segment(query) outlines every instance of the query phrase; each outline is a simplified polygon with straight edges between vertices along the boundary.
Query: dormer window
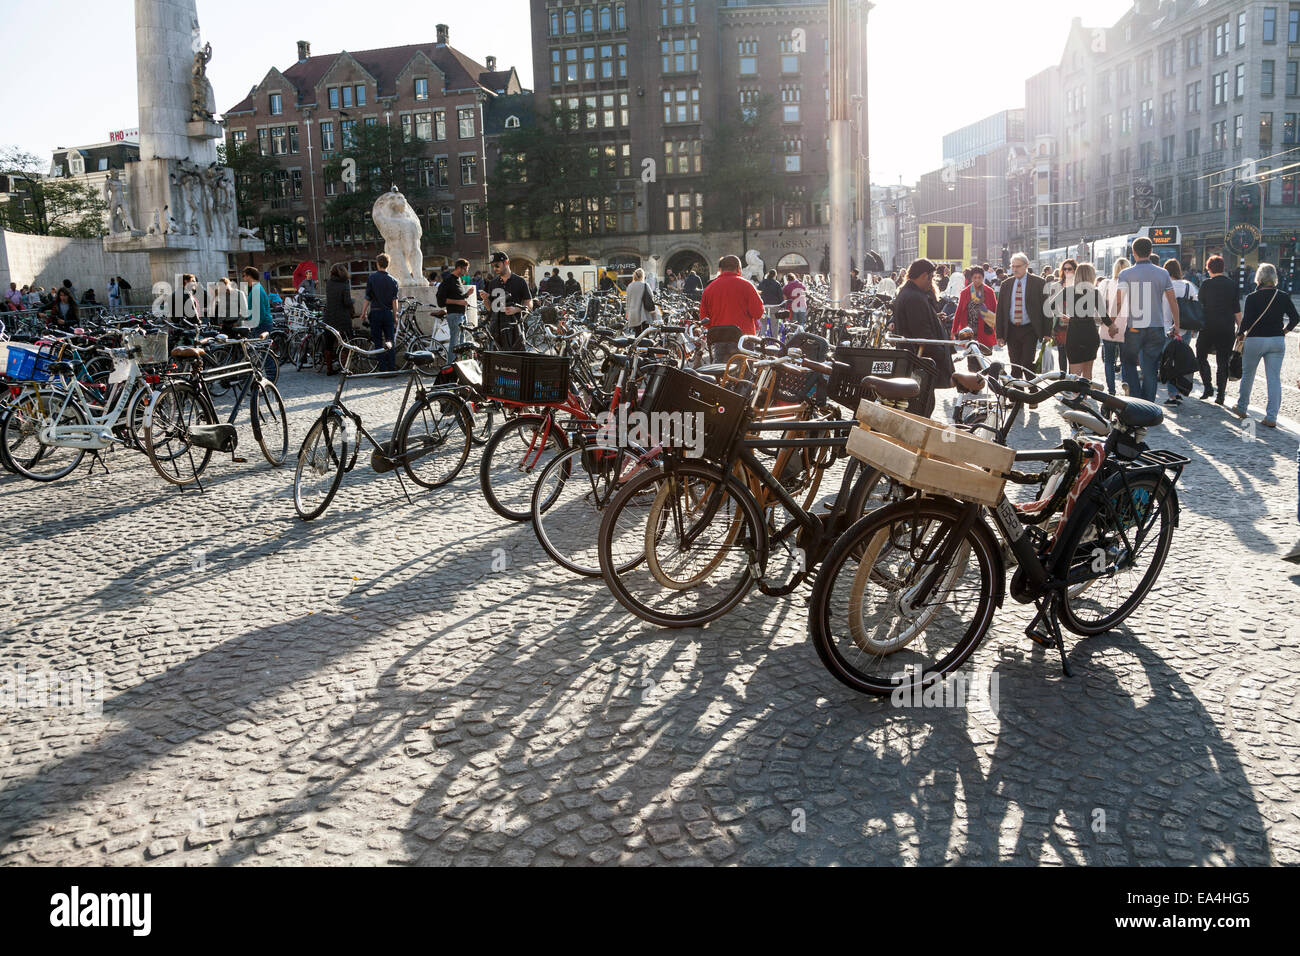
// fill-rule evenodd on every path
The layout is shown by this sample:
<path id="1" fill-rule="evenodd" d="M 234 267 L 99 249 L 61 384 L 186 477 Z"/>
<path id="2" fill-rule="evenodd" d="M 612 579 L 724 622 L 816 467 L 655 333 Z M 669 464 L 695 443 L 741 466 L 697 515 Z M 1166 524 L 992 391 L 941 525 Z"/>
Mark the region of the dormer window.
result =
<path id="1" fill-rule="evenodd" d="M 506 119 L 504 124 L 505 128 L 509 129 L 520 128 L 520 121 L 518 117 L 513 114 Z"/>
<path id="2" fill-rule="evenodd" d="M 414 81 L 414 95 L 416 100 L 425 100 L 429 99 L 428 78 L 416 78 Z"/>

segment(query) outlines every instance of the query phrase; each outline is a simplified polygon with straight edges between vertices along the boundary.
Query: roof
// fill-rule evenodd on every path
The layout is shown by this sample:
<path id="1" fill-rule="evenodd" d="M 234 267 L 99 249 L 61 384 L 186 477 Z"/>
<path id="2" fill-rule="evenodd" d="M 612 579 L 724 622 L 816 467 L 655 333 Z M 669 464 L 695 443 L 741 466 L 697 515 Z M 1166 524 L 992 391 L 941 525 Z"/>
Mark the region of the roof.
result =
<path id="1" fill-rule="evenodd" d="M 500 95 L 493 98 L 486 106 L 484 112 L 484 134 L 489 136 L 505 132 L 506 122 L 511 115 L 517 117 L 521 127 L 529 127 L 535 124 L 535 108 L 533 96 L 527 93 L 520 93 L 511 95 Z"/>
<path id="2" fill-rule="evenodd" d="M 314 56 L 296 63 L 280 72 L 299 94 L 298 105 L 312 105 L 317 103 L 315 88 L 341 57 L 350 56 L 376 79 L 378 97 L 396 95 L 396 80 L 406 66 L 420 53 L 427 55 L 444 75 L 446 91 L 482 89 L 491 92 L 508 91 L 513 69 L 488 72 L 484 66 L 453 47 L 429 42 L 425 43 L 361 51 L 342 51 Z M 254 98 L 260 83 L 244 98 L 225 113 L 251 112 L 254 108 Z"/>

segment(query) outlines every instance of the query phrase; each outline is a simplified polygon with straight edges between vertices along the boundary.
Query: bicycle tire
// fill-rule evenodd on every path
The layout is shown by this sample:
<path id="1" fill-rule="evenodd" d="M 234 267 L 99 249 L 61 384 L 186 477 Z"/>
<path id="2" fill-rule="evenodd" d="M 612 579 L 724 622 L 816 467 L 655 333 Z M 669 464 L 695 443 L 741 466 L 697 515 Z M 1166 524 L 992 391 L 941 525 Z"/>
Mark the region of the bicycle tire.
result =
<path id="1" fill-rule="evenodd" d="M 966 575 L 974 558 L 976 584 L 961 585 L 961 589 L 979 588 L 964 633 L 953 638 L 950 650 L 934 652 L 937 659 L 927 664 L 918 659 L 917 645 L 928 645 L 927 632 L 941 610 L 933 601 L 935 609 L 921 614 L 925 621 L 910 633 L 890 620 L 885 631 L 864 628 L 864 604 L 882 598 L 887 619 L 891 602 L 901 602 L 908 586 L 878 564 L 884 555 L 900 558 L 903 573 L 923 580 L 927 572 L 913 563 L 896 544 L 913 524 L 922 526 L 922 535 L 948 532 L 960 522 L 963 506 L 951 499 L 925 498 L 893 504 L 867 514 L 846 531 L 830 549 L 816 577 L 809 605 L 808 631 L 821 662 L 837 680 L 858 692 L 885 695 L 907 688 L 916 691 L 960 668 L 987 634 L 1000 594 L 1001 561 L 996 540 L 983 522 L 977 521 L 966 534 L 939 586 L 945 600 L 958 589 L 955 580 Z M 843 629 L 831 620 L 837 606 L 847 605 Z M 890 593 L 868 598 L 867 587 Z M 876 662 L 889 666 L 889 672 L 878 671 Z M 846 582 L 842 573 L 852 566 Z"/>
<path id="2" fill-rule="evenodd" d="M 535 447 L 538 430 L 544 428 L 548 416 L 527 413 L 503 423 L 486 443 L 480 465 L 480 486 L 486 501 L 497 514 L 511 521 L 527 521 L 531 515 L 531 490 L 537 473 L 548 461 L 548 452 L 558 455 L 569 447 L 568 438 L 558 424 L 551 420 L 546 447 L 539 450 Z M 519 448 L 506 447 L 517 438 Z"/>
<path id="3" fill-rule="evenodd" d="M 72 473 L 84 460 L 86 449 L 43 444 L 32 429 L 40 427 L 40 421 L 26 418 L 17 403 L 6 409 L 3 420 L 0 424 L 0 446 L 3 450 L 6 468 L 29 480 L 45 483 L 56 481 Z M 76 404 L 70 404 L 60 412 L 60 425 L 88 425 L 84 412 Z M 35 440 L 33 453 L 14 456 L 12 452 L 21 446 L 12 439 L 13 430 L 22 428 L 26 439 Z M 43 419 L 54 412 L 62 397 L 59 393 L 49 393 L 47 405 L 49 412 L 33 409 Z M 41 463 L 54 464 L 59 451 L 71 452 L 69 459 L 58 462 L 52 470 L 36 470 Z"/>
<path id="4" fill-rule="evenodd" d="M 469 413 L 463 401 L 453 394 L 429 394 L 412 405 L 400 426 L 395 447 L 403 459 L 404 470 L 416 484 L 429 489 L 445 486 L 459 475 L 468 459 L 471 442 L 469 436 Z M 423 448 L 420 457 L 408 461 L 405 457 L 417 441 Z M 438 464 L 443 466 L 431 470 L 423 464 Z M 421 425 L 424 430 L 413 434 L 412 429 Z"/>
<path id="5" fill-rule="evenodd" d="M 164 384 L 146 410 L 143 432 L 145 452 L 159 476 L 168 482 L 182 487 L 197 482 L 214 454 L 211 449 L 199 449 L 198 456 L 188 430 L 195 425 L 214 425 L 218 422 L 215 412 L 202 393 L 187 382 L 175 381 Z"/>
<path id="6" fill-rule="evenodd" d="M 331 407 L 325 409 L 309 429 L 298 454 L 294 480 L 294 505 L 296 513 L 304 521 L 314 520 L 323 514 L 338 491 L 349 455 L 347 436 L 343 416 Z M 321 477 L 332 474 L 328 480 L 321 482 L 320 499 L 307 500 L 304 490 L 304 474 L 309 469 Z M 323 441 L 324 447 L 318 450 L 315 445 Z"/>
<path id="7" fill-rule="evenodd" d="M 274 467 L 282 467 L 287 457 L 289 439 L 287 415 L 282 397 L 274 383 L 266 380 L 254 381 L 249 399 L 250 418 L 255 438 L 267 462 Z"/>
<path id="8" fill-rule="evenodd" d="M 767 542 L 762 515 L 748 488 L 731 473 L 702 462 L 674 462 L 670 472 L 662 466 L 651 469 L 629 480 L 606 509 L 601 524 L 598 543 L 601 575 L 620 604 L 640 618 L 663 628 L 700 627 L 725 615 L 742 601 L 763 571 L 767 557 Z M 694 543 L 704 539 L 698 551 L 711 566 L 710 576 L 725 564 L 730 580 L 707 582 L 705 587 L 674 588 L 663 585 L 644 559 L 651 535 L 648 523 L 651 509 L 664 486 L 685 481 L 723 486 L 723 499 L 704 523 L 696 519 L 688 529 L 697 534 L 683 549 L 680 531 L 686 526 L 655 529 L 654 543 L 662 542 L 677 555 L 684 555 Z M 719 561 L 707 530 L 719 514 L 726 523 L 727 547 L 734 550 Z M 731 528 L 733 514 L 741 514 L 739 530 Z"/>
<path id="9" fill-rule="evenodd" d="M 600 523 L 606 508 L 628 478 L 630 470 L 642 457 L 626 448 L 598 450 L 595 459 L 589 449 L 576 444 L 551 460 L 542 471 L 534 486 L 531 502 L 531 521 L 535 535 L 545 551 L 561 567 L 581 576 L 597 577 L 601 575 L 598 547 Z M 568 502 L 573 494 L 578 496 L 571 506 Z"/>
<path id="10" fill-rule="evenodd" d="M 1068 589 L 1063 593 L 1059 612 L 1061 624 L 1079 636 L 1093 636 L 1111 630 L 1131 615 L 1152 588 L 1167 558 L 1176 521 L 1177 500 L 1173 484 L 1164 474 L 1149 474 L 1127 479 L 1132 501 L 1139 508 L 1155 499 L 1159 510 L 1156 519 L 1160 524 L 1151 553 L 1151 562 L 1118 608 L 1099 618 L 1090 619 L 1086 609 L 1089 604 L 1100 606 L 1105 581 L 1119 579 L 1123 572 L 1115 569 L 1119 556 L 1113 550 L 1123 546 L 1113 542 L 1107 546 L 1107 536 L 1116 534 L 1112 519 L 1096 499 L 1091 502 L 1090 510 L 1079 517 L 1061 553 L 1070 566 L 1093 563 L 1100 555 L 1109 572 L 1106 577 L 1093 579 L 1086 589 Z M 1125 493 L 1125 487 L 1118 474 L 1108 480 L 1100 493 L 1114 498 Z M 1146 516 L 1126 508 L 1122 517 L 1140 519 Z M 1137 500 L 1144 489 L 1149 494 L 1145 503 Z M 1149 531 L 1142 544 L 1153 541 Z M 1126 523 L 1126 532 L 1137 522 Z M 1063 566 L 1057 574 L 1068 573 Z"/>

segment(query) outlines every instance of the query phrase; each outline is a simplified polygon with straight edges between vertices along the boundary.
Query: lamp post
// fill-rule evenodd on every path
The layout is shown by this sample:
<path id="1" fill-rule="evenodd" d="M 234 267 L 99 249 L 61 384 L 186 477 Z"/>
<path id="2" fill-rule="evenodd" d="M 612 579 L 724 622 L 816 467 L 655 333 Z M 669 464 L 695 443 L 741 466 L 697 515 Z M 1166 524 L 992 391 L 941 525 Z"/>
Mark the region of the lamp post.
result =
<path id="1" fill-rule="evenodd" d="M 830 244 L 831 299 L 835 307 L 843 307 L 846 303 L 850 288 L 849 230 L 852 213 L 850 191 L 852 168 L 850 161 L 852 126 L 849 109 L 849 65 L 850 41 L 849 0 L 829 0 L 829 42 L 830 64 L 829 89 L 829 194 L 831 202 Z"/>

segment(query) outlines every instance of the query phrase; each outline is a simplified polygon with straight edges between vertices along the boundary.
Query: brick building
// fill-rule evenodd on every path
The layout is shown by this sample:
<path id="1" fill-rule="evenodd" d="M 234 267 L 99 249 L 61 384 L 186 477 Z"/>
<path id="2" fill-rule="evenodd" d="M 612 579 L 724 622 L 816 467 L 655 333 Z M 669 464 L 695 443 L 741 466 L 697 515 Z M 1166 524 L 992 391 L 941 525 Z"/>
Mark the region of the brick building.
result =
<path id="1" fill-rule="evenodd" d="M 368 218 L 345 228 L 327 229 L 324 210 L 329 199 L 347 185 L 325 180 L 322 169 L 347 144 L 356 124 L 384 124 L 400 128 L 406 137 L 426 144 L 420 180 L 433 191 L 431 200 L 415 205 L 424 225 L 425 271 L 460 256 L 482 261 L 490 244 L 485 221 L 485 184 L 488 168 L 487 126 L 503 129 L 522 121 L 505 108 L 524 92 L 514 67 L 499 69 L 492 55 L 483 64 L 449 45 L 448 26 L 438 24 L 435 41 L 366 51 L 345 51 L 313 56 L 307 41 L 298 41 L 297 61 L 284 70 L 272 67 L 243 100 L 224 112 L 227 143 L 255 143 L 279 164 L 270 198 L 260 209 L 240 209 L 242 226 L 266 222 L 267 252 L 255 254 L 252 262 L 285 284 L 299 261 L 314 260 L 324 275 L 335 262 L 348 262 L 355 283 L 373 268 L 373 258 L 384 246 Z"/>

